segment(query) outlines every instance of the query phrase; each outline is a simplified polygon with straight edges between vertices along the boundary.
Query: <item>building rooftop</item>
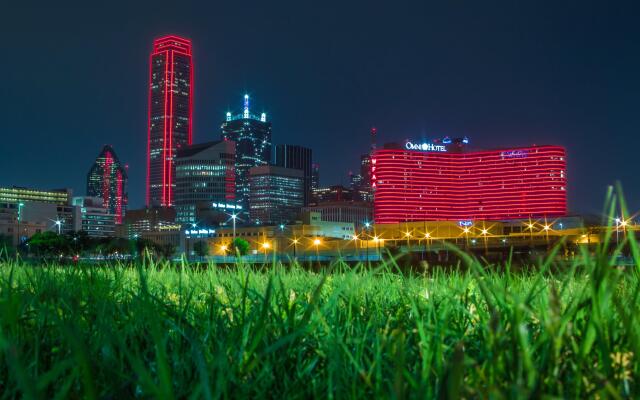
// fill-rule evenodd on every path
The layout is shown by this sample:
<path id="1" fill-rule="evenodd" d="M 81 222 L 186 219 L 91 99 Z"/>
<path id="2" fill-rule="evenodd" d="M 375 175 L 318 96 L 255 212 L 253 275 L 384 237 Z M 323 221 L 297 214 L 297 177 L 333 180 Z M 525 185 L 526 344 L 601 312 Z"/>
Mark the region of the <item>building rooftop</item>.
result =
<path id="1" fill-rule="evenodd" d="M 213 141 L 197 144 L 186 146 L 178 149 L 176 156 L 179 157 L 190 157 L 195 155 L 211 147 L 219 144 L 226 141 L 222 140 L 217 141 Z"/>

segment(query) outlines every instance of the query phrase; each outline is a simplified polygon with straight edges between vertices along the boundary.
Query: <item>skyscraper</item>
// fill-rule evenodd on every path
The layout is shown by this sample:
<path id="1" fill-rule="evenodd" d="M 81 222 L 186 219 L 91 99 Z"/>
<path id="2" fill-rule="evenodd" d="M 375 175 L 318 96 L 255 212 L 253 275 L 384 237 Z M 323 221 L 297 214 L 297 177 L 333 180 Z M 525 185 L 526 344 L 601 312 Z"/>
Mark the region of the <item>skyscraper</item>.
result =
<path id="1" fill-rule="evenodd" d="M 191 41 L 177 36 L 167 36 L 155 40 L 150 60 L 149 102 L 148 153 L 146 200 L 147 206 L 173 206 L 173 200 L 175 167 L 174 160 L 178 149 L 192 143 L 192 125 L 193 69 Z"/>
<path id="2" fill-rule="evenodd" d="M 115 222 L 121 225 L 125 212 L 128 199 L 126 187 L 127 177 L 126 169 L 121 163 L 112 147 L 108 145 L 105 145 L 92 166 L 87 176 L 87 196 L 101 198 L 103 202 L 103 206 L 111 214 L 115 215 Z"/>
<path id="3" fill-rule="evenodd" d="M 236 201 L 242 208 L 242 214 L 246 219 L 249 203 L 249 169 L 256 166 L 267 165 L 271 162 L 271 153 L 272 149 L 271 138 L 271 123 L 267 122 L 265 113 L 258 115 L 250 113 L 249 102 L 249 96 L 245 94 L 243 112 L 234 116 L 231 112 L 226 113 L 226 118 L 221 127 L 223 140 L 232 140 L 236 142 Z"/>
<path id="4" fill-rule="evenodd" d="M 176 221 L 187 224 L 202 223 L 213 224 L 216 218 L 224 220 L 229 219 L 225 212 L 235 212 L 235 141 L 217 141 L 187 146 L 178 151 L 176 161 L 176 180 L 175 197 Z"/>
<path id="5" fill-rule="evenodd" d="M 250 190 L 249 202 L 251 220 L 260 224 L 284 224 L 294 221 L 300 213 L 303 203 L 303 171 L 296 169 L 292 169 L 273 166 L 260 166 L 251 168 L 249 172 Z"/>
<path id="6" fill-rule="evenodd" d="M 304 206 L 310 205 L 311 197 L 312 165 L 312 150 L 303 146 L 282 144 L 276 146 L 275 157 L 275 164 L 282 167 L 294 169 L 298 169 L 303 171 L 304 197 Z"/>

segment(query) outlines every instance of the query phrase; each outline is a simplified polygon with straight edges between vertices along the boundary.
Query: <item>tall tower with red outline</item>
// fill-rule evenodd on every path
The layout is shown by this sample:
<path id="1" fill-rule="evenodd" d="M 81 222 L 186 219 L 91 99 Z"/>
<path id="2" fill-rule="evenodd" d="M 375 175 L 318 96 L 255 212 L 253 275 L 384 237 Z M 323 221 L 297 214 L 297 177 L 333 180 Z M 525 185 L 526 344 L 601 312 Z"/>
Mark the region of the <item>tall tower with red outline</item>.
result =
<path id="1" fill-rule="evenodd" d="M 173 206 L 175 183 L 175 158 L 178 149 L 192 143 L 193 83 L 192 41 L 176 36 L 165 36 L 155 40 L 150 58 L 148 139 L 147 150 L 147 169 L 146 202 L 147 206 Z"/>

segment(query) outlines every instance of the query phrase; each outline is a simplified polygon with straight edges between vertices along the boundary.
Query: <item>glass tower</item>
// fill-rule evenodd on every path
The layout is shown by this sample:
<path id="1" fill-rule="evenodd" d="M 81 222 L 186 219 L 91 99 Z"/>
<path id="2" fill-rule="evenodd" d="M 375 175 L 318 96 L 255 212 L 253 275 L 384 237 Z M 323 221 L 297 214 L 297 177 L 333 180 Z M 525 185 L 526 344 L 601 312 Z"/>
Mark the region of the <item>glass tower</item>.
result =
<path id="1" fill-rule="evenodd" d="M 202 221 L 198 211 L 203 208 L 208 211 L 215 209 L 221 212 L 235 209 L 235 174 L 234 170 L 235 158 L 235 143 L 231 141 L 219 141 L 187 146 L 178 152 L 176 160 L 176 186 L 175 197 L 176 221 L 185 224 L 193 224 Z"/>
<path id="2" fill-rule="evenodd" d="M 177 36 L 167 36 L 155 40 L 150 60 L 149 101 L 148 146 L 146 202 L 147 206 L 172 206 L 175 186 L 175 166 L 174 162 L 177 150 L 192 143 L 192 125 L 193 69 L 191 41 Z"/>
<path id="3" fill-rule="evenodd" d="M 275 164 L 282 167 L 294 169 L 302 170 L 304 175 L 304 206 L 310 205 L 311 197 L 312 165 L 312 149 L 301 146 L 295 145 L 282 144 L 276 146 L 275 157 Z"/>
<path id="4" fill-rule="evenodd" d="M 270 164 L 272 148 L 271 137 L 272 132 L 271 123 L 267 122 L 265 113 L 258 115 L 251 113 L 249 107 L 249 96 L 245 94 L 243 112 L 234 116 L 229 111 L 221 127 L 223 140 L 231 140 L 236 142 L 236 203 L 242 207 L 242 214 L 246 221 L 249 204 L 249 169 L 253 167 Z"/>
<path id="5" fill-rule="evenodd" d="M 261 166 L 252 168 L 249 174 L 250 188 L 250 196 L 249 200 L 251 220 L 256 223 L 269 225 L 290 223 L 297 218 L 303 205 L 304 196 L 303 171 L 296 169 L 292 169 L 274 166 Z"/>
<path id="6" fill-rule="evenodd" d="M 121 224 L 125 213 L 128 198 L 126 188 L 127 176 L 126 169 L 121 163 L 112 147 L 108 145 L 105 145 L 90 170 L 87 176 L 87 196 L 101 198 L 103 202 L 103 207 L 109 211 L 109 213 L 115 215 L 115 224 Z"/>

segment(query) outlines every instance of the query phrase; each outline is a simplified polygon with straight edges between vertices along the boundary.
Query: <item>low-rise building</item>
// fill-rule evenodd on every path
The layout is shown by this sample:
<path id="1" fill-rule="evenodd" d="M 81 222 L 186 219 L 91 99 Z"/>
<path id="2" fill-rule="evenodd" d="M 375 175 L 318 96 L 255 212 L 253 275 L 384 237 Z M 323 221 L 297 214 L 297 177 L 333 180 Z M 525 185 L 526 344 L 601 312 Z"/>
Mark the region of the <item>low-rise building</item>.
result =
<path id="1" fill-rule="evenodd" d="M 89 237 L 115 237 L 116 214 L 110 213 L 109 209 L 104 206 L 103 198 L 95 197 L 73 197 L 73 205 L 79 209 L 80 226 L 80 230 L 86 232 Z"/>

